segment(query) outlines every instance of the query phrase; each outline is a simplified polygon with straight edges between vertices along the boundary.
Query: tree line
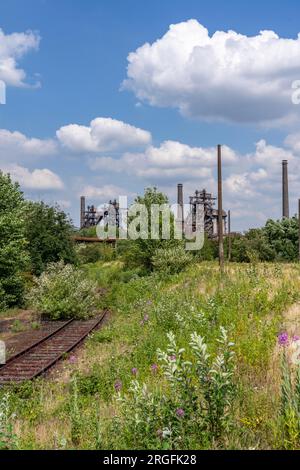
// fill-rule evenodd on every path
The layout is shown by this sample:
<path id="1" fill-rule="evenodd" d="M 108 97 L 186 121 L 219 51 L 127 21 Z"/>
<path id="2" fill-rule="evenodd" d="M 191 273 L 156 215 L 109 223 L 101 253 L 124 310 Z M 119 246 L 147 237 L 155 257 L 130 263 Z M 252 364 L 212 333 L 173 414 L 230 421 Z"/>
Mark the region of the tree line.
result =
<path id="1" fill-rule="evenodd" d="M 78 251 L 76 252 L 72 238 L 75 230 L 67 214 L 57 206 L 52 207 L 42 202 L 26 201 L 18 183 L 12 181 L 10 176 L 0 172 L 0 310 L 17 305 L 22 305 L 26 285 L 30 284 L 33 275 L 38 276 L 44 272 L 48 264 L 62 261 L 67 264 L 78 264 Z M 237 262 L 271 261 L 293 262 L 298 260 L 299 227 L 297 217 L 278 221 L 268 220 L 264 227 L 249 230 L 243 234 L 236 234 L 232 239 L 232 251 L 231 260 Z M 189 261 L 179 241 L 173 239 L 168 241 L 162 240 L 141 240 L 120 242 L 115 256 L 120 255 L 128 265 L 139 266 L 145 270 L 150 272 L 156 264 L 164 262 L 168 267 L 179 262 L 183 267 Z M 147 207 L 154 203 L 160 204 L 169 202 L 167 197 L 155 188 L 147 188 L 144 195 L 137 198 L 135 202 L 144 203 Z M 206 239 L 203 249 L 199 252 L 194 252 L 192 257 L 199 261 L 216 259 L 218 255 L 217 241 Z M 82 262 L 90 262 L 99 260 L 99 246 L 94 246 L 83 251 Z M 229 244 L 225 243 L 225 253 Z M 165 255 L 162 250 L 168 250 Z"/>

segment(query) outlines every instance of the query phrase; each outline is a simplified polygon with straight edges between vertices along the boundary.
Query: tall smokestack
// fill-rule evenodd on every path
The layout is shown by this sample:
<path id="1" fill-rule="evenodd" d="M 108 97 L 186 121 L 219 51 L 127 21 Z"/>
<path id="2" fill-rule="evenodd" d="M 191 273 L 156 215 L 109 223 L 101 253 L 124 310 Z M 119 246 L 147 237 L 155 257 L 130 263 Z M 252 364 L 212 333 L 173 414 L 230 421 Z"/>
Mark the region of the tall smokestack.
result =
<path id="1" fill-rule="evenodd" d="M 184 209 L 183 190 L 183 186 L 182 184 L 178 184 L 178 198 L 177 196 L 178 211 L 177 218 L 179 222 L 181 225 L 182 231 L 184 231 Z"/>
<path id="2" fill-rule="evenodd" d="M 84 227 L 85 221 L 85 213 L 86 203 L 85 198 L 83 195 L 80 199 L 80 228 L 82 229 Z"/>
<path id="3" fill-rule="evenodd" d="M 283 159 L 282 164 L 282 214 L 283 218 L 289 218 L 289 198 L 288 177 L 288 161 Z"/>

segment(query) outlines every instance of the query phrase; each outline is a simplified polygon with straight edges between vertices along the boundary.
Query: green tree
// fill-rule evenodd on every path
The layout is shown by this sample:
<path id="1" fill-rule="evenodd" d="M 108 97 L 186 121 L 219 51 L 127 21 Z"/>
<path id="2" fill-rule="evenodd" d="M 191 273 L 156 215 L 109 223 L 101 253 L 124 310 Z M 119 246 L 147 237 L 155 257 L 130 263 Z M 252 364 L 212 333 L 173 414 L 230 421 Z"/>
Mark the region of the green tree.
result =
<path id="1" fill-rule="evenodd" d="M 17 304 L 22 301 L 24 290 L 24 279 L 22 275 L 28 261 L 27 244 L 25 235 L 24 214 L 25 205 L 23 195 L 18 184 L 12 182 L 10 176 L 0 172 L 0 308 L 3 309 Z"/>
<path id="2" fill-rule="evenodd" d="M 262 261 L 273 261 L 276 257 L 276 253 L 272 245 L 270 244 L 265 228 L 259 229 L 251 229 L 243 235 L 239 235 L 234 237 L 232 243 L 232 260 L 240 262 L 247 262 L 251 261 L 255 259 Z"/>
<path id="3" fill-rule="evenodd" d="M 25 229 L 26 237 L 29 243 L 28 247 L 30 256 L 32 272 L 37 275 L 41 274 L 49 263 L 56 262 L 61 260 L 67 263 L 72 264 L 76 262 L 76 254 L 74 248 L 74 244 L 72 240 L 73 227 L 67 215 L 57 207 L 51 207 L 42 202 L 28 202 L 26 209 L 26 222 Z"/>
<path id="4" fill-rule="evenodd" d="M 145 205 L 148 211 L 148 239 L 139 238 L 136 240 L 132 240 L 128 242 L 128 249 L 125 255 L 127 265 L 132 266 L 142 266 L 148 270 L 152 270 L 153 266 L 152 260 L 157 250 L 174 246 L 178 246 L 182 243 L 178 240 L 174 240 L 174 217 L 170 210 L 170 240 L 166 240 L 162 238 L 162 215 L 160 214 L 159 224 L 160 228 L 159 239 L 156 240 L 151 238 L 151 206 L 154 204 L 159 205 L 168 204 L 168 200 L 167 196 L 157 190 L 157 188 L 146 188 L 143 196 L 139 196 L 135 199 L 135 203 Z M 129 222 L 133 219 L 129 218 Z"/>
<path id="5" fill-rule="evenodd" d="M 299 227 L 298 218 L 294 217 L 293 218 L 287 219 L 288 218 L 278 221 L 268 220 L 264 229 L 265 234 L 268 240 L 270 246 L 274 252 L 277 260 L 280 261 L 282 260 L 287 261 L 293 261 L 297 260 L 298 254 Z"/>

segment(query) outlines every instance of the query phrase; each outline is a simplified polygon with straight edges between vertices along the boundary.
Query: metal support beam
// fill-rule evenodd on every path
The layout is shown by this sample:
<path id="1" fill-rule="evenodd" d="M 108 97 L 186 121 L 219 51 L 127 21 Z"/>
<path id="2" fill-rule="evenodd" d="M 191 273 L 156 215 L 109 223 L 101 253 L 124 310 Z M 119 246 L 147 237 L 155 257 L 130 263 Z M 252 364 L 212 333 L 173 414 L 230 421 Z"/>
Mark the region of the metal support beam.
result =
<path id="1" fill-rule="evenodd" d="M 218 145 L 218 187 L 218 230 L 219 252 L 219 258 L 220 270 L 222 274 L 224 271 L 224 256 L 223 233 L 223 205 L 222 182 L 222 150 L 221 145 Z"/>

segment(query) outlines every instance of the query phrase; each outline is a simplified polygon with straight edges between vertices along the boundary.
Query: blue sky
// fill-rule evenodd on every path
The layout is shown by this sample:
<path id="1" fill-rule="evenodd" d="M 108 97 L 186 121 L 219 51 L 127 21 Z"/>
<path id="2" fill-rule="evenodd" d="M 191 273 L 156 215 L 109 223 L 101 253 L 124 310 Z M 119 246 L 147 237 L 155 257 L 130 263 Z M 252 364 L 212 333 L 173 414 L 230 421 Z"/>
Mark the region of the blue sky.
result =
<path id="1" fill-rule="evenodd" d="M 266 217 L 280 217 L 280 158 L 290 157 L 292 167 L 291 206 L 295 211 L 297 195 L 298 144 L 297 135 L 299 110 L 287 103 L 285 112 L 277 112 L 284 107 L 284 92 L 277 104 L 278 92 L 261 91 L 257 94 L 252 90 L 247 97 L 244 79 L 230 83 L 230 57 L 224 67 L 224 75 L 229 77 L 225 84 L 213 74 L 221 71 L 210 62 L 211 52 L 202 51 L 203 71 L 198 63 L 189 78 L 198 74 L 202 89 L 197 90 L 197 81 L 191 84 L 195 94 L 195 108 L 191 90 L 176 88 L 181 78 L 174 73 L 176 96 L 173 100 L 171 74 L 166 79 L 166 86 L 155 87 L 165 61 L 166 71 L 173 63 L 172 51 L 166 59 L 162 53 L 156 65 L 139 56 L 132 68 L 131 86 L 120 88 L 127 75 L 127 55 L 147 43 L 151 45 L 167 33 L 171 24 L 181 24 L 193 19 L 208 30 L 210 36 L 216 32 L 232 30 L 248 38 L 259 35 L 260 30 L 272 30 L 281 38 L 292 38 L 296 44 L 284 46 L 283 57 L 291 53 L 291 63 L 295 57 L 295 50 L 298 46 L 297 35 L 300 30 L 298 1 L 260 2 L 175 0 L 152 1 L 118 0 L 1 0 L 0 27 L 4 33 L 3 42 L 13 33 L 24 33 L 30 30 L 36 42 L 21 54 L 15 54 L 13 47 L 1 57 L 1 36 L 0 41 L 0 70 L 9 53 L 14 57 L 16 70 L 22 69 L 26 75 L 22 83 L 7 82 L 7 104 L 0 106 L 0 128 L 6 132 L 1 138 L 7 142 L 2 146 L 0 133 L 0 162 L 3 169 L 20 176 L 27 197 L 61 202 L 78 224 L 78 196 L 86 189 L 91 202 L 99 203 L 109 199 L 119 189 L 132 197 L 146 186 L 155 184 L 167 192 L 172 200 L 175 196 L 176 182 L 184 181 L 187 197 L 194 187 L 215 190 L 215 174 L 207 151 L 222 142 L 235 156 L 228 156 L 228 168 L 225 160 L 225 200 L 228 208 L 232 208 L 234 229 L 241 230 L 263 223 Z M 72 124 L 88 127 L 95 118 L 111 118 L 151 133 L 152 141 L 142 139 L 136 143 L 100 146 L 91 151 L 80 144 L 77 149 L 64 139 L 57 144 L 56 131 Z M 247 62 L 246 73 L 256 75 L 248 86 L 265 85 L 272 89 L 273 82 L 281 86 L 300 77 L 300 62 L 296 59 L 293 68 L 288 64 L 282 65 L 279 52 L 277 70 L 275 58 L 262 73 L 260 64 L 254 72 Z M 35 182 L 43 173 L 32 174 L 36 170 L 48 170 L 59 179 L 44 185 Z M 33 157 L 21 138 L 7 133 L 19 132 L 27 139 L 40 139 Z M 170 165 L 159 162 L 161 146 L 166 141 L 179 143 L 192 149 L 199 148 L 199 152 L 170 145 L 163 148 L 162 158 L 166 158 Z M 210 169 L 189 178 L 187 167 L 193 175 L 195 166 L 191 159 L 198 158 L 199 167 Z M 229 100 L 221 106 L 209 95 L 213 92 L 220 93 L 218 103 L 227 96 Z M 179 152 L 181 161 L 174 171 L 173 150 Z M 258 155 L 254 144 L 265 140 L 265 145 Z M 143 168 L 136 172 L 139 156 L 144 159 Z M 261 54 L 265 54 L 268 63 L 268 50 L 260 42 Z M 54 151 L 44 146 L 50 141 L 58 148 Z M 271 46 L 271 53 L 282 48 L 279 43 Z M 208 84 L 216 79 L 218 83 L 212 91 Z M 106 132 L 106 124 L 102 123 L 97 132 Z M 288 137 L 294 143 L 287 146 L 283 143 Z M 279 121 L 273 122 L 272 113 L 278 114 Z M 117 172 L 112 166 L 122 160 Z M 132 171 L 124 166 L 133 161 Z M 155 159 L 156 168 L 147 171 Z M 189 111 L 181 111 L 182 103 Z M 128 152 L 135 157 L 124 157 Z M 270 113 L 264 113 L 269 105 Z M 178 29 L 177 35 L 185 34 Z M 260 213 L 256 218 L 257 205 Z M 225 111 L 232 107 L 233 113 Z M 143 67 L 143 76 L 138 73 Z M 219 113 L 223 122 L 218 122 Z M 243 55 L 243 48 L 237 53 Z"/>

